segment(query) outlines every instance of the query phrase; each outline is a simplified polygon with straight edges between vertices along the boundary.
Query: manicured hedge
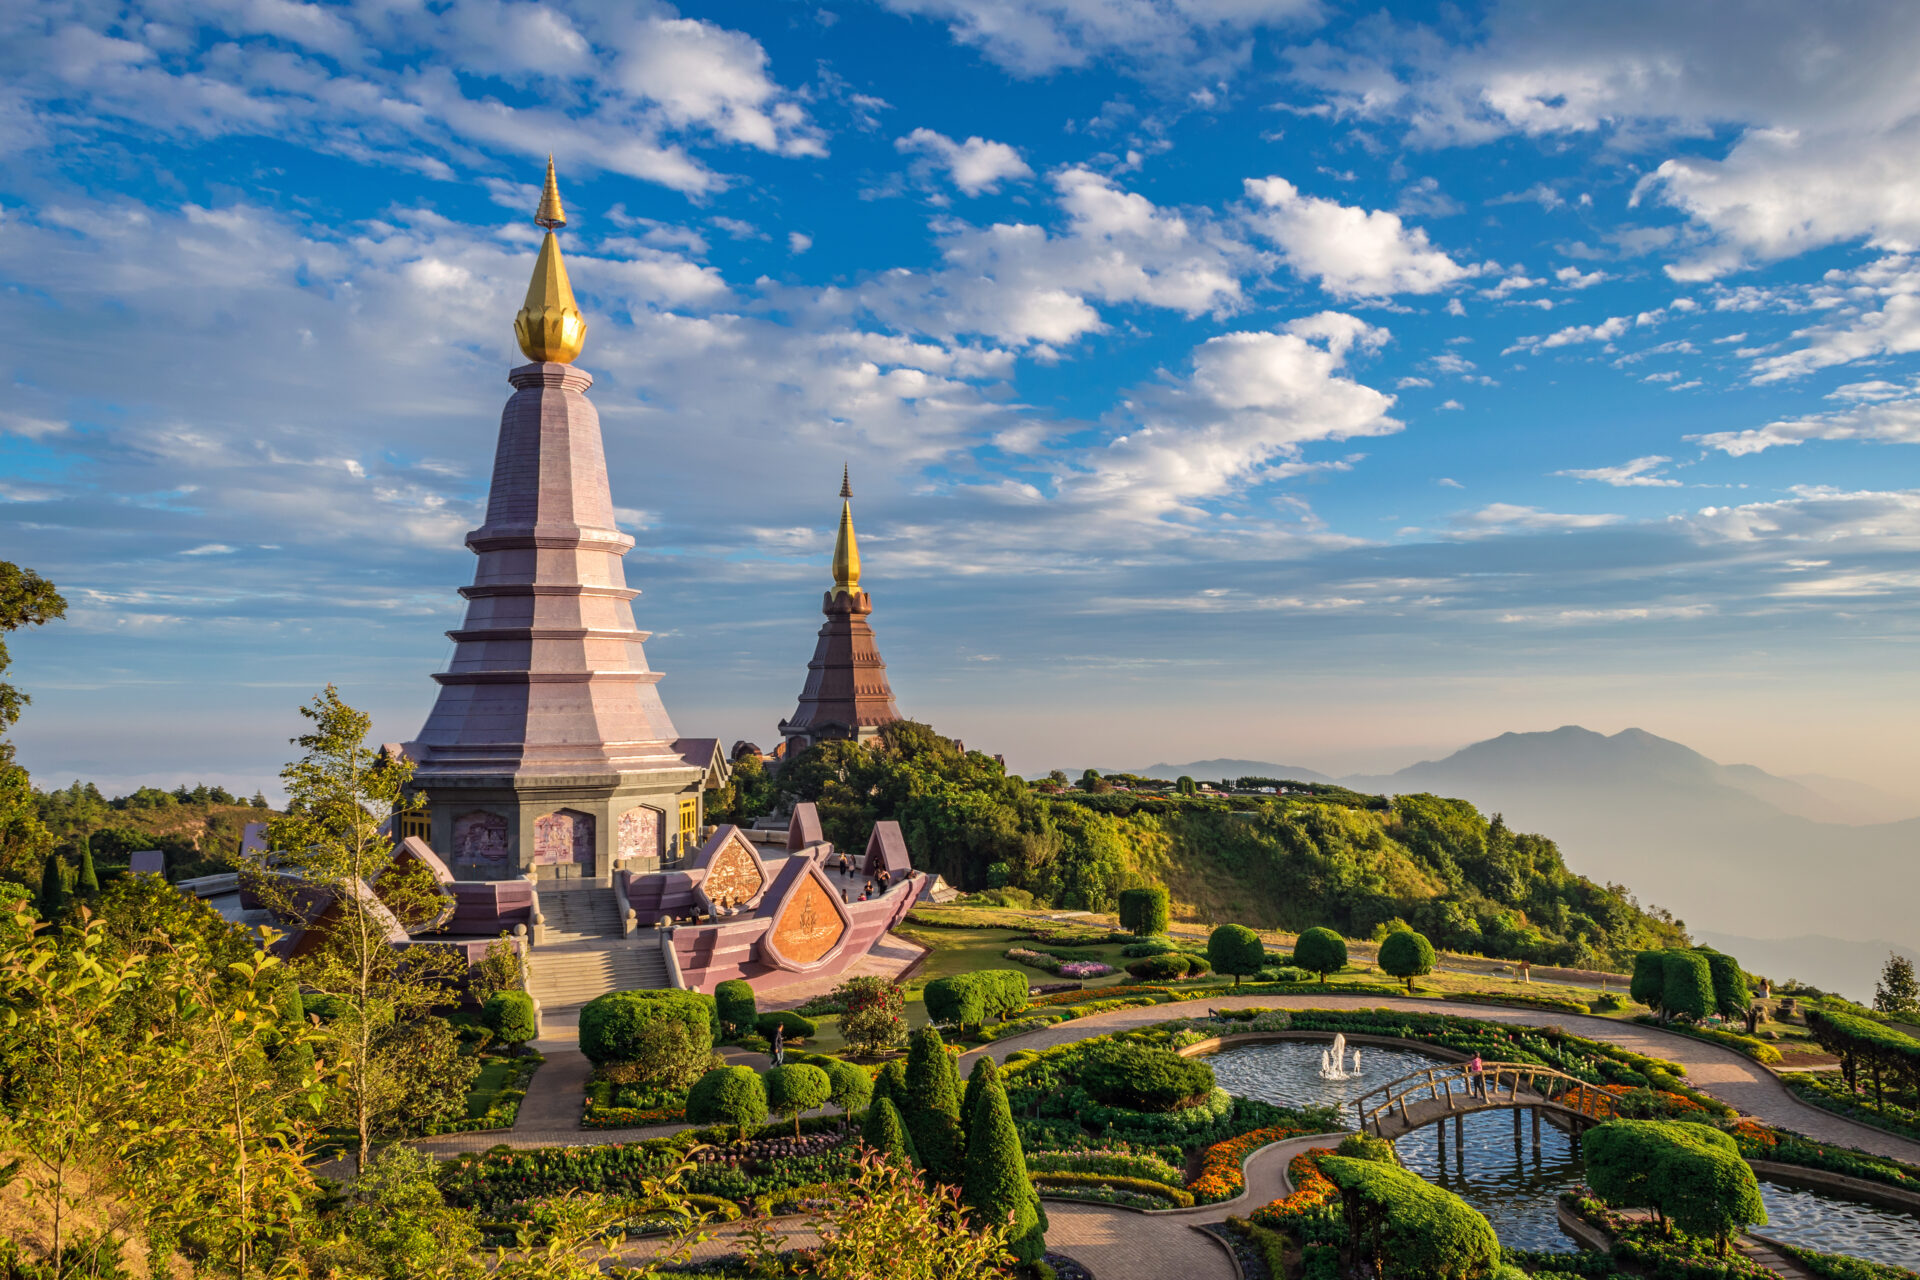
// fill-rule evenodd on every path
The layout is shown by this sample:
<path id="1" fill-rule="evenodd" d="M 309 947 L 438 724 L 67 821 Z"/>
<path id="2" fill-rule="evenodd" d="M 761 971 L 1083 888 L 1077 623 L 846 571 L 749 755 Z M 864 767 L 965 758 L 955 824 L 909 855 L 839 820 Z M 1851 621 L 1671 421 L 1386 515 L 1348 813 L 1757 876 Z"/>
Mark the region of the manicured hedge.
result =
<path id="1" fill-rule="evenodd" d="M 1121 890 L 1118 899 L 1118 914 L 1121 926 L 1136 936 L 1165 934 L 1169 921 L 1169 893 L 1161 886 Z"/>
<path id="2" fill-rule="evenodd" d="M 1596 1126 L 1582 1137 L 1588 1183 L 1611 1206 L 1655 1208 L 1686 1233 L 1707 1236 L 1723 1243 L 1746 1226 L 1768 1221 L 1755 1176 L 1732 1136 L 1706 1125 L 1677 1121 L 1619 1120 Z"/>
<path id="3" fill-rule="evenodd" d="M 1354 1248 L 1377 1262 L 1383 1280 L 1464 1280 L 1485 1275 L 1499 1264 L 1502 1250 L 1488 1220 L 1455 1195 L 1399 1167 L 1370 1160 L 1326 1156 L 1319 1159 L 1319 1170 L 1338 1188 Z"/>
<path id="4" fill-rule="evenodd" d="M 538 1032 L 536 1014 L 531 996 L 523 990 L 499 991 L 488 1000 L 482 1011 L 482 1021 L 502 1042 L 512 1045 L 520 1045 L 536 1038 Z"/>
<path id="5" fill-rule="evenodd" d="M 1126 972 L 1134 978 L 1146 981 L 1168 981 L 1186 977 L 1189 969 L 1188 956 L 1179 952 L 1169 952 L 1150 956 L 1129 962 L 1125 967 Z"/>
<path id="6" fill-rule="evenodd" d="M 1195 1201 L 1191 1192 L 1146 1179 L 1090 1173 L 1064 1172 L 1037 1172 L 1029 1175 L 1033 1184 L 1042 1188 L 1071 1188 L 1083 1186 L 1102 1186 L 1155 1196 L 1165 1200 L 1170 1207 L 1191 1207 Z"/>
<path id="7" fill-rule="evenodd" d="M 1348 953 L 1345 939 L 1331 929 L 1317 927 L 1304 931 L 1297 939 L 1292 959 L 1294 966 L 1313 972 L 1324 980 L 1326 975 L 1340 971 L 1348 963 Z"/>
<path id="8" fill-rule="evenodd" d="M 721 1024 L 723 1038 L 734 1039 L 754 1031 L 758 1015 L 755 994 L 751 984 L 740 978 L 719 983 L 714 992 L 717 1013 Z"/>
<path id="9" fill-rule="evenodd" d="M 781 1029 L 785 1041 L 811 1039 L 819 1033 L 816 1023 L 791 1011 L 776 1011 L 758 1015 L 754 1024 L 757 1033 L 770 1041 L 776 1028 Z"/>
<path id="10" fill-rule="evenodd" d="M 1109 1042 L 1089 1054 L 1079 1082 L 1096 1101 L 1148 1112 L 1166 1112 L 1190 1105 L 1209 1094 L 1216 1085 L 1211 1067 L 1200 1060 L 1184 1058 L 1172 1051 L 1129 1042 Z"/>
<path id="11" fill-rule="evenodd" d="M 686 1028 L 691 1046 L 702 1056 L 711 1052 L 718 1028 L 718 1015 L 712 998 L 687 990 L 612 991 L 595 998 L 582 1009 L 579 1018 L 579 1040 L 582 1053 L 597 1065 L 631 1060 L 637 1055 L 637 1040 L 644 1027 L 657 1019 L 679 1020 Z"/>
<path id="12" fill-rule="evenodd" d="M 1207 955 L 1213 969 L 1223 974 L 1234 975 L 1236 987 L 1242 977 L 1258 974 L 1265 963 L 1265 948 L 1258 935 L 1244 925 L 1229 923 L 1217 927 L 1210 934 L 1207 947 Z"/>

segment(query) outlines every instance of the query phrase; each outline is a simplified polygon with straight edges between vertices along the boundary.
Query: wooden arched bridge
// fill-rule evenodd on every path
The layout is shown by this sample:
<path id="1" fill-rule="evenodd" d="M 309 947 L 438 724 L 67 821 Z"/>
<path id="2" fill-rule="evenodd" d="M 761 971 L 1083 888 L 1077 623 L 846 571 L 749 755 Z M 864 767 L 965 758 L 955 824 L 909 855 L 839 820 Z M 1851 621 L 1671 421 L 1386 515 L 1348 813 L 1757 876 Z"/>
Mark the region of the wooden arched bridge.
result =
<path id="1" fill-rule="evenodd" d="M 1477 1075 L 1464 1063 L 1412 1072 L 1356 1099 L 1361 1131 L 1394 1140 L 1426 1125 L 1484 1110 L 1505 1109 L 1558 1112 L 1573 1118 L 1575 1128 L 1619 1118 L 1616 1096 L 1562 1071 L 1536 1064 L 1512 1062 L 1484 1062 Z"/>

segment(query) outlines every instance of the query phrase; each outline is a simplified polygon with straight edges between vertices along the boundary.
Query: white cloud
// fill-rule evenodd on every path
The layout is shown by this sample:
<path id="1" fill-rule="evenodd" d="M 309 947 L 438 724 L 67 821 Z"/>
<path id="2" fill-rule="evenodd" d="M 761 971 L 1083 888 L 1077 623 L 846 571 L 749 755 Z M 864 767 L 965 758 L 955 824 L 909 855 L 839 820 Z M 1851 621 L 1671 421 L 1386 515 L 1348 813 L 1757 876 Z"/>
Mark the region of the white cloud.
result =
<path id="1" fill-rule="evenodd" d="M 1661 471 L 1673 461 L 1667 456 L 1652 455 L 1633 459 L 1619 466 L 1590 469 L 1569 469 L 1557 471 L 1553 474 L 1579 479 L 1599 481 L 1615 487 L 1681 487 L 1681 482 L 1664 476 Z"/>
<path id="2" fill-rule="evenodd" d="M 1237 65 L 1246 56 L 1241 43 L 1247 32 L 1267 25 L 1292 25 L 1319 13 L 1319 0 L 881 0 L 897 12 L 928 16 L 947 23 L 955 40 L 979 48 L 993 61 L 1018 75 L 1035 76 L 1113 56 L 1147 68 L 1158 75 L 1188 77 Z"/>
<path id="3" fill-rule="evenodd" d="M 1456 399 L 1449 398 L 1436 407 L 1441 411 L 1459 411 L 1464 410 L 1464 405 Z"/>
<path id="4" fill-rule="evenodd" d="M 1564 288 L 1578 290 L 1594 286 L 1611 278 L 1608 274 L 1600 270 L 1584 273 L 1576 266 L 1569 265 L 1554 271 L 1555 278 Z"/>
<path id="5" fill-rule="evenodd" d="M 1818 370 L 1876 357 L 1920 352 L 1920 260 L 1902 256 L 1885 258 L 1852 272 L 1832 272 L 1818 285 L 1807 291 L 1807 301 L 1831 317 L 1827 322 L 1795 332 L 1793 339 L 1806 342 L 1800 348 L 1754 360 L 1751 380 L 1761 385 L 1801 377 Z"/>
<path id="6" fill-rule="evenodd" d="M 1529 278 L 1522 272 L 1503 278 L 1493 286 L 1479 291 L 1479 297 L 1496 300 L 1506 298 L 1515 292 L 1543 287 L 1548 281 L 1541 278 Z"/>
<path id="7" fill-rule="evenodd" d="M 1247 220 L 1259 233 L 1278 246 L 1291 267 L 1301 276 L 1317 280 L 1327 292 L 1341 298 L 1384 297 L 1399 293 L 1431 293 L 1476 273 L 1476 269 L 1462 266 L 1431 245 L 1423 228 L 1407 228 L 1396 213 L 1368 210 L 1302 194 L 1285 178 L 1245 179 L 1246 192 L 1260 207 Z"/>
<path id="8" fill-rule="evenodd" d="M 1420 388 L 1431 388 L 1434 384 L 1430 379 L 1416 376 L 1404 376 L 1397 379 L 1395 384 L 1397 389 Z"/>
<path id="9" fill-rule="evenodd" d="M 1797 445 L 1809 440 L 1848 441 L 1912 444 L 1920 443 L 1920 396 L 1872 403 L 1849 409 L 1775 421 L 1758 428 L 1687 436 L 1688 441 L 1735 457 L 1758 453 L 1773 447 Z"/>
<path id="10" fill-rule="evenodd" d="M 973 135 L 960 143 L 930 129 L 920 128 L 895 141 L 896 149 L 905 154 L 918 154 L 947 171 L 956 187 L 968 197 L 998 191 L 1001 181 L 1032 178 L 1033 172 L 1013 146 Z"/>
<path id="11" fill-rule="evenodd" d="M 789 252 L 795 255 L 805 254 L 812 246 L 813 242 L 811 237 L 803 233 L 797 232 L 790 232 L 788 238 Z"/>
<path id="12" fill-rule="evenodd" d="M 1534 355 L 1549 349 L 1589 342 L 1608 343 L 1627 332 L 1636 323 L 1631 317 L 1614 316 L 1596 325 L 1577 325 L 1564 328 L 1548 335 L 1524 337 L 1502 351 L 1502 356 L 1522 349 Z"/>
<path id="13" fill-rule="evenodd" d="M 1506 503 L 1494 503 L 1474 512 L 1466 513 L 1450 518 L 1454 537 L 1479 537 L 1512 532 L 1552 532 L 1590 529 L 1618 523 L 1623 517 L 1609 514 L 1566 514 L 1550 512 L 1531 507 Z"/>
<path id="14" fill-rule="evenodd" d="M 43 437 L 66 431 L 69 425 L 67 421 L 34 416 L 13 411 L 0 410 L 0 431 L 32 439 Z"/>

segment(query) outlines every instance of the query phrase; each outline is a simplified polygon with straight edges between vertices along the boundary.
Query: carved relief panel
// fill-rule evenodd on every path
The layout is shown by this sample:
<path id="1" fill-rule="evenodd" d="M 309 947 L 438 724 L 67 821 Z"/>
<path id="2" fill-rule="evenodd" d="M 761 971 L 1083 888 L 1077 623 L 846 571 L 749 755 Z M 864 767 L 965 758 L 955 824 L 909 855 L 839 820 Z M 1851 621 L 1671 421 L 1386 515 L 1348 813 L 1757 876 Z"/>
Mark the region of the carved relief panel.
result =
<path id="1" fill-rule="evenodd" d="M 660 811 L 651 808 L 638 807 L 621 814 L 617 824 L 618 855 L 623 858 L 643 856 L 658 858 L 661 854 L 662 821 Z"/>
<path id="2" fill-rule="evenodd" d="M 589 868 L 593 865 L 594 821 L 590 815 L 566 810 L 561 810 L 536 819 L 534 860 L 535 865 L 560 865 L 573 864 Z"/>
<path id="3" fill-rule="evenodd" d="M 736 907 L 748 902 L 764 886 L 764 878 L 754 858 L 734 840 L 729 840 L 713 858 L 701 887 L 709 902 L 720 908 Z"/>
<path id="4" fill-rule="evenodd" d="M 492 812 L 476 811 L 455 817 L 452 829 L 453 857 L 456 865 L 504 870 L 508 859 L 508 822 L 504 816 Z"/>

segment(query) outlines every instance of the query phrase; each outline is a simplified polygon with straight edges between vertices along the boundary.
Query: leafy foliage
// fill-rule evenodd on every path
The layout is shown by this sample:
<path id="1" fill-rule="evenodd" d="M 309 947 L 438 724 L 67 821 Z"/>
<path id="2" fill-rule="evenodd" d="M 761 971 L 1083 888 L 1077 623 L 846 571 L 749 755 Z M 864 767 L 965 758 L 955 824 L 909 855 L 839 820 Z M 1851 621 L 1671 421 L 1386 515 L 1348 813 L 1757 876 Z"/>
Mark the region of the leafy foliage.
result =
<path id="1" fill-rule="evenodd" d="M 1916 981 L 1914 965 L 1910 959 L 1890 951 L 1876 987 L 1873 1008 L 1881 1013 L 1913 1015 L 1920 1012 L 1920 982 Z"/>
<path id="2" fill-rule="evenodd" d="M 1402 930 L 1391 934 L 1381 943 L 1378 953 L 1378 962 L 1381 969 L 1390 975 L 1404 979 L 1411 995 L 1414 978 L 1431 973 L 1435 962 L 1435 952 L 1428 940 L 1420 934 L 1409 930 Z"/>
<path id="3" fill-rule="evenodd" d="M 1017 1260 L 1028 1263 L 1037 1262 L 1044 1251 L 1044 1228 L 1038 1197 L 1029 1178 L 1019 1136 L 1015 1128 L 1005 1090 L 990 1057 L 982 1056 L 985 1063 L 969 1093 L 970 1121 L 965 1155 L 961 1197 L 972 1213 L 972 1221 L 979 1225 L 1008 1223 L 1008 1247 Z"/>
<path id="4" fill-rule="evenodd" d="M 1213 969 L 1221 973 L 1234 975 L 1236 987 L 1241 977 L 1259 973 L 1265 963 L 1265 948 L 1257 933 L 1241 924 L 1225 924 L 1214 929 L 1210 935 L 1207 946 L 1207 957 Z"/>
<path id="5" fill-rule="evenodd" d="M 1749 1225 L 1768 1221 L 1753 1171 L 1741 1156 L 1735 1138 L 1710 1126 L 1682 1121 L 1619 1120 L 1593 1127 L 1581 1139 L 1590 1186 L 1610 1206 L 1651 1208 L 1686 1233 L 1713 1238 L 1722 1257 L 1732 1235 Z"/>
<path id="6" fill-rule="evenodd" d="M 871 1058 L 892 1050 L 906 1039 L 907 1029 L 904 1013 L 905 993 L 892 979 L 864 975 L 846 979 L 832 994 L 841 1007 L 840 1029 L 850 1054 Z"/>
<path id="7" fill-rule="evenodd" d="M 538 1032 L 535 1010 L 531 996 L 522 991 L 501 991 L 490 997 L 482 1011 L 483 1022 L 504 1043 L 517 1046 L 535 1038 Z"/>
<path id="8" fill-rule="evenodd" d="M 799 1136 L 798 1120 L 801 1113 L 826 1104 L 832 1093 L 832 1085 L 826 1071 L 803 1062 L 772 1066 L 762 1076 L 769 1108 L 774 1114 L 792 1117 L 795 1122 L 795 1138 Z"/>
<path id="9" fill-rule="evenodd" d="M 1148 1112 L 1165 1112 L 1188 1106 L 1209 1094 L 1216 1085 L 1212 1068 L 1203 1061 L 1185 1058 L 1172 1051 L 1124 1041 L 1106 1042 L 1086 1057 L 1079 1083 L 1098 1101 Z"/>
<path id="10" fill-rule="evenodd" d="M 1485 1275 L 1500 1263 L 1501 1249 L 1488 1220 L 1455 1195 L 1391 1163 L 1331 1156 L 1319 1159 L 1319 1171 L 1338 1188 L 1354 1251 L 1376 1263 L 1384 1280 L 1461 1280 Z"/>
<path id="11" fill-rule="evenodd" d="M 1315 972 L 1323 982 L 1327 976 L 1344 968 L 1349 960 L 1345 939 L 1330 928 L 1314 927 L 1300 934 L 1296 940 L 1293 962 L 1297 967 Z"/>
<path id="12" fill-rule="evenodd" d="M 1164 886 L 1156 886 L 1125 889 L 1119 894 L 1119 920 L 1122 927 L 1137 936 L 1143 937 L 1165 934 L 1169 921 L 1169 894 Z"/>
<path id="13" fill-rule="evenodd" d="M 712 1024 L 715 1018 L 712 998 L 694 992 L 677 990 L 611 991 L 592 999 L 579 1014 L 579 1038 L 582 1053 L 596 1064 L 638 1060 L 642 1055 L 642 1034 L 649 1025 L 662 1019 L 679 1023 L 687 1034 L 687 1052 L 703 1060 L 713 1051 Z"/>
<path id="14" fill-rule="evenodd" d="M 741 979 L 733 979 L 719 983 L 713 991 L 723 1039 L 731 1041 L 755 1029 L 758 1015 L 755 994 L 751 984 Z"/>
<path id="15" fill-rule="evenodd" d="M 700 1124 L 717 1124 L 729 1126 L 744 1140 L 747 1130 L 765 1121 L 769 1113 L 769 1098 L 761 1076 L 746 1066 L 728 1066 L 710 1070 L 696 1081 L 688 1093 L 686 1112 L 689 1121 Z"/>

